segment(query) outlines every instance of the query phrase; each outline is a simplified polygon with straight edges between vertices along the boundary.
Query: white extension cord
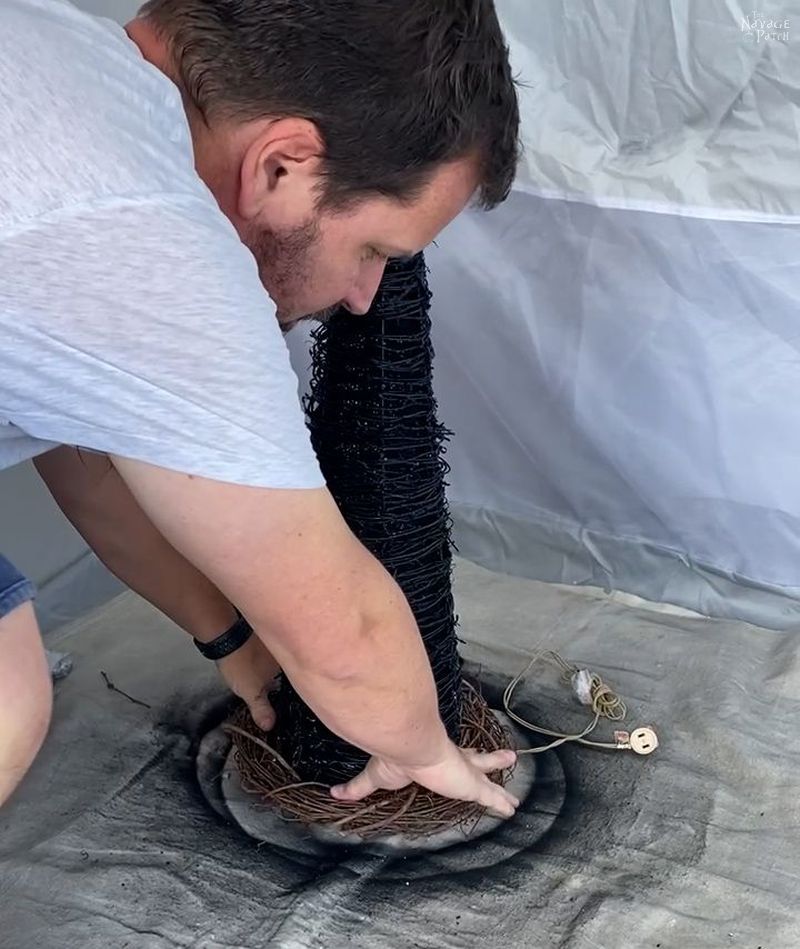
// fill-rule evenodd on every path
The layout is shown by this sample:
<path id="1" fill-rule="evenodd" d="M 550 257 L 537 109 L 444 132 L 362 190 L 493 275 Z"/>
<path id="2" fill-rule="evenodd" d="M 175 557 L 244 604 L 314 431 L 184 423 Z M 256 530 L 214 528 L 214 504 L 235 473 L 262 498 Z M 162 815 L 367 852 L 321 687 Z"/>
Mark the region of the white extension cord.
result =
<path id="1" fill-rule="evenodd" d="M 651 726 L 640 726 L 632 731 L 615 730 L 613 743 L 593 740 L 586 737 L 594 731 L 601 719 L 617 722 L 623 721 L 627 714 L 627 708 L 621 698 L 595 674 L 587 669 L 582 669 L 567 661 L 554 651 L 540 651 L 531 659 L 526 668 L 510 682 L 503 695 L 503 703 L 506 714 L 520 725 L 534 732 L 556 739 L 545 746 L 520 750 L 517 754 L 536 754 L 551 750 L 568 742 L 575 742 L 588 747 L 610 750 L 631 751 L 641 756 L 649 755 L 657 749 L 659 742 L 656 731 Z M 515 690 L 540 658 L 548 659 L 562 669 L 562 681 L 569 684 L 580 703 L 592 709 L 593 718 L 583 730 L 575 734 L 568 734 L 539 726 L 523 718 L 512 710 L 511 703 Z"/>

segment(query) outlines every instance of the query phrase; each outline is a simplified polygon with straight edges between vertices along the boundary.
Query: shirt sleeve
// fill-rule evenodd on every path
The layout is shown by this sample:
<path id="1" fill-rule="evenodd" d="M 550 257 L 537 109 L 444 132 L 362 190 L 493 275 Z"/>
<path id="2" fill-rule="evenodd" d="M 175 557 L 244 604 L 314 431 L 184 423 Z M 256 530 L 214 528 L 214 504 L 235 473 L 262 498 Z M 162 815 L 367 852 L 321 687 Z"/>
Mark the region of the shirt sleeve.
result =
<path id="1" fill-rule="evenodd" d="M 311 446 L 298 394 L 298 386 L 272 302 L 260 283 L 255 261 L 221 211 L 196 196 L 121 200 L 54 215 L 0 238 L 0 414 L 32 437 L 116 454 L 221 481 L 275 488 L 316 488 L 325 484 Z"/>

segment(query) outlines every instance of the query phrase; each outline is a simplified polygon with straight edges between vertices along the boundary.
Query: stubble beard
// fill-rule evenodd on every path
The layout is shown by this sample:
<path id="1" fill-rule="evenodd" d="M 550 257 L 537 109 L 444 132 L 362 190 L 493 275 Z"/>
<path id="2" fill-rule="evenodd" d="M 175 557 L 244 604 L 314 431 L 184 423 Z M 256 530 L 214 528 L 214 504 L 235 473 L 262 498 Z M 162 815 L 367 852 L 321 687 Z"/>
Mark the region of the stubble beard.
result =
<path id="1" fill-rule="evenodd" d="M 325 321 L 339 309 L 338 304 L 313 313 L 303 313 L 294 301 L 297 296 L 296 289 L 311 284 L 311 250 L 319 238 L 320 230 L 317 221 L 311 220 L 292 231 L 281 233 L 262 229 L 245 236 L 245 242 L 255 257 L 261 281 L 276 305 L 278 320 L 285 332 L 298 323 L 310 320 Z"/>

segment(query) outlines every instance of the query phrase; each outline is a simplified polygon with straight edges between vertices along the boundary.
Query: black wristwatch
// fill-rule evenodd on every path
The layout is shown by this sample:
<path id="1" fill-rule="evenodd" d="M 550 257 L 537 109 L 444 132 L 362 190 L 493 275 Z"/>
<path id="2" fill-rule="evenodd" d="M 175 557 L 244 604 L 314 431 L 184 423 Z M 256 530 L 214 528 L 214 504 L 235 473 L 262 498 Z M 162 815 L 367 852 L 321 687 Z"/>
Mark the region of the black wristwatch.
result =
<path id="1" fill-rule="evenodd" d="M 209 660 L 218 661 L 228 656 L 243 646 L 250 638 L 253 632 L 252 628 L 244 617 L 240 615 L 232 626 L 220 636 L 208 643 L 203 643 L 194 638 L 194 643 L 201 654 Z"/>

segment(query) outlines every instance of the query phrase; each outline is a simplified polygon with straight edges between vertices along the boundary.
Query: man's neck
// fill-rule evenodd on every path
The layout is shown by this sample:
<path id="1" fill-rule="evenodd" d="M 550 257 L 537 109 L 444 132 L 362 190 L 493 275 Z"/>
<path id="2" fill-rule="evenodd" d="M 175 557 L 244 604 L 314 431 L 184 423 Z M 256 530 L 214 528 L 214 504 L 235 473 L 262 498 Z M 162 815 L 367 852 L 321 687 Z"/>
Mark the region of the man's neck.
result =
<path id="1" fill-rule="evenodd" d="M 219 134 L 219 128 L 210 126 L 183 86 L 173 62 L 169 45 L 146 18 L 136 18 L 126 25 L 125 30 L 129 38 L 138 48 L 144 59 L 157 68 L 176 85 L 179 90 L 191 135 L 195 168 L 198 174 L 214 195 L 222 211 L 232 220 L 236 202 L 236 186 L 239 176 L 230 172 L 238 167 L 236 151 L 239 145 L 230 134 Z"/>
<path id="2" fill-rule="evenodd" d="M 124 27 L 129 38 L 138 48 L 143 58 L 158 69 L 178 87 L 191 134 L 195 166 L 198 174 L 213 189 L 213 174 L 200 158 L 208 150 L 203 147 L 203 140 L 208 137 L 209 131 L 201 113 L 189 97 L 182 85 L 172 62 L 168 43 L 161 37 L 151 23 L 145 18 L 137 17 Z"/>
<path id="3" fill-rule="evenodd" d="M 158 34 L 152 25 L 145 18 L 136 18 L 128 23 L 125 27 L 125 31 L 130 39 L 139 49 L 144 58 L 174 81 L 169 65 L 169 52 L 167 44 Z"/>

